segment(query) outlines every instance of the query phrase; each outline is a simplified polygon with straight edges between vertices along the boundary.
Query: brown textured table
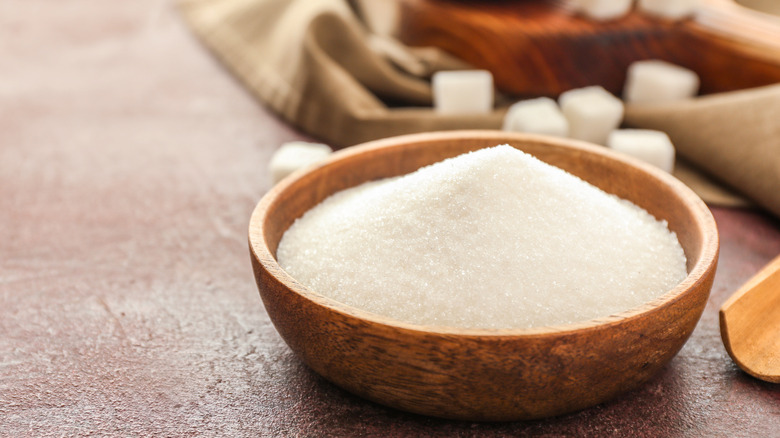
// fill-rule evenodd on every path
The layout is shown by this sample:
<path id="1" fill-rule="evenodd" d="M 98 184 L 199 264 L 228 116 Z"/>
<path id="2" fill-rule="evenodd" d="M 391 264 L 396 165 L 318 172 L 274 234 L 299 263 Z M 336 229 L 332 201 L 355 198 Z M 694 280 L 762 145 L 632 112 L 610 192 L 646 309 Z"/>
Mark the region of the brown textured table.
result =
<path id="1" fill-rule="evenodd" d="M 716 310 L 737 287 L 780 251 L 780 222 L 764 214 L 715 208 L 722 241 L 721 260 L 710 303 L 692 338 L 674 360 L 650 383 L 609 403 L 563 417 L 527 423 L 483 424 L 446 421 L 397 412 L 353 397 L 310 372 L 287 348 L 267 318 L 253 282 L 246 241 L 247 221 L 255 203 L 269 187 L 265 166 L 273 150 L 283 141 L 302 137 L 254 102 L 191 37 L 168 0 L 139 0 L 135 2 L 6 0 L 0 1 L 0 436 L 144 435 L 317 436 L 512 436 L 527 434 L 554 436 L 780 436 L 780 387 L 749 378 L 732 364 L 720 342 Z"/>

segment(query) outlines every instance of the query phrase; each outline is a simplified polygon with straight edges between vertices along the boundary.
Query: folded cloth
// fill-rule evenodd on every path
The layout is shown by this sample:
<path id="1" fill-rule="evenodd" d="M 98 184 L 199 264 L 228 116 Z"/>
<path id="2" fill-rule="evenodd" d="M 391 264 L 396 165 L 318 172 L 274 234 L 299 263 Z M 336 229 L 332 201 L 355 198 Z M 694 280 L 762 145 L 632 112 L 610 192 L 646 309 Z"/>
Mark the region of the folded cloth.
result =
<path id="1" fill-rule="evenodd" d="M 430 75 L 436 71 L 469 68 L 466 64 L 435 48 L 409 48 L 387 36 L 371 33 L 353 8 L 354 1 L 342 0 L 182 0 L 179 7 L 195 33 L 260 100 L 292 125 L 335 147 L 343 147 L 379 138 L 408 133 L 456 129 L 500 129 L 505 107 L 483 115 L 441 115 L 432 110 Z M 700 168 L 780 216 L 780 124 L 780 88 L 766 87 L 760 89 L 701 98 L 665 105 L 628 107 L 627 122 L 635 127 L 664 130 L 669 133 L 682 158 L 674 174 L 697 192 L 710 205 L 747 206 L 745 199 L 696 171 Z"/>
<path id="2" fill-rule="evenodd" d="M 441 51 L 433 50 L 405 51 L 405 47 L 385 36 L 370 36 L 346 0 L 185 0 L 180 5 L 185 17 L 195 32 L 253 93 L 291 124 L 338 148 L 379 138 L 407 133 L 453 129 L 486 129 L 500 126 L 504 111 L 476 116 L 442 115 L 430 110 L 432 99 L 428 76 L 438 70 L 462 69 L 467 65 Z M 390 108 L 394 103 L 405 107 Z"/>
<path id="3" fill-rule="evenodd" d="M 774 214 L 780 217 L 780 84 L 763 87 L 705 96 L 694 99 L 662 104 L 628 106 L 626 113 L 626 123 L 645 128 L 662 130 L 670 136 L 680 155 L 720 181 L 734 188 Z"/>

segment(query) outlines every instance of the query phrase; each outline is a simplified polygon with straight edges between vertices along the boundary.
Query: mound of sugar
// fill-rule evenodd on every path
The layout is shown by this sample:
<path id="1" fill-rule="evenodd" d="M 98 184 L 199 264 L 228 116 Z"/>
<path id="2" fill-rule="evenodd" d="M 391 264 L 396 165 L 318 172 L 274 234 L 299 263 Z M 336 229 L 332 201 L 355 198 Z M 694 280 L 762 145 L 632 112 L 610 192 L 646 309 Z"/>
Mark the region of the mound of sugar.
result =
<path id="1" fill-rule="evenodd" d="M 675 235 L 648 213 L 629 202 L 610 195 L 572 175 L 509 146 L 504 145 L 469 153 L 428 166 L 405 176 L 371 182 L 334 194 L 299 218 L 282 237 L 276 256 L 283 269 L 308 288 L 349 305 L 406 322 L 429 325 L 471 328 L 523 328 L 575 322 L 613 314 L 638 306 L 667 292 L 687 276 L 685 257 Z"/>

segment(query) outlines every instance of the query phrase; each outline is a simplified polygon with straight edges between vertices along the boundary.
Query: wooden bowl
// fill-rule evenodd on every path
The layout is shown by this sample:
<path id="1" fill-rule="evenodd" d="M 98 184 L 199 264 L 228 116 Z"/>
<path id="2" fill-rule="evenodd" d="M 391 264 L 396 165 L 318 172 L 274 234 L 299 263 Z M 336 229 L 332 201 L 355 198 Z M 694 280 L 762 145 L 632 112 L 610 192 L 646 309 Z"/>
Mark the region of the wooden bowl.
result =
<path id="1" fill-rule="evenodd" d="M 714 220 L 704 203 L 684 185 L 666 173 L 597 146 L 569 140 L 494 131 L 451 131 L 403 136 L 376 141 L 343 150 L 319 166 L 296 174 L 277 185 L 259 202 L 250 220 L 249 241 L 255 278 L 268 315 L 290 348 L 317 373 L 354 394 L 400 410 L 446 418 L 483 421 L 533 419 L 567 413 L 603 402 L 648 380 L 678 352 L 693 330 L 707 302 L 717 263 L 718 237 Z M 408 173 L 429 164 L 469 151 L 505 143 L 513 146 L 583 178 L 602 189 L 634 202 L 667 223 L 678 237 L 688 260 L 688 277 L 675 288 L 654 301 L 619 314 L 563 326 L 523 329 L 466 329 L 417 325 L 394 320 L 336 302 L 302 285 L 280 268 L 274 256 L 280 239 L 294 220 L 331 194 L 367 181 Z"/>

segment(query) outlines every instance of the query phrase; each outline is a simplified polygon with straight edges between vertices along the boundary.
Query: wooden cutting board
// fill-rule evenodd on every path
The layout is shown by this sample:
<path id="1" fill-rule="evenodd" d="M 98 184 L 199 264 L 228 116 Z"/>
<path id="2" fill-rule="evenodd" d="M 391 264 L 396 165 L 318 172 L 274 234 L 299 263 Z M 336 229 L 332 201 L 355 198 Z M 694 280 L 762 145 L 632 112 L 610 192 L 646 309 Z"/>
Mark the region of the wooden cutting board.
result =
<path id="1" fill-rule="evenodd" d="M 576 14 L 568 1 L 553 0 L 477 1 L 431 0 L 391 0 L 393 5 L 380 18 L 393 21 L 392 25 L 384 24 L 389 33 L 411 46 L 436 46 L 480 68 L 490 70 L 499 89 L 512 96 L 557 95 L 569 89 L 598 84 L 617 94 L 622 91 L 626 69 L 632 62 L 643 59 L 662 59 L 695 70 L 702 79 L 701 90 L 703 94 L 747 88 L 780 82 L 780 17 L 755 11 L 730 0 L 704 0 L 700 11 L 695 17 L 678 22 L 652 17 L 635 10 L 624 17 L 611 21 L 595 21 Z"/>

